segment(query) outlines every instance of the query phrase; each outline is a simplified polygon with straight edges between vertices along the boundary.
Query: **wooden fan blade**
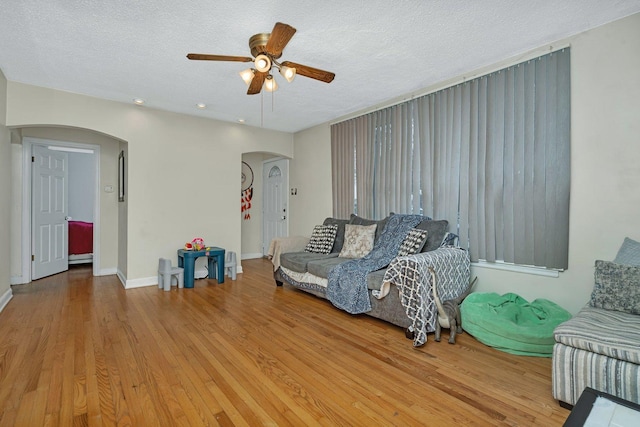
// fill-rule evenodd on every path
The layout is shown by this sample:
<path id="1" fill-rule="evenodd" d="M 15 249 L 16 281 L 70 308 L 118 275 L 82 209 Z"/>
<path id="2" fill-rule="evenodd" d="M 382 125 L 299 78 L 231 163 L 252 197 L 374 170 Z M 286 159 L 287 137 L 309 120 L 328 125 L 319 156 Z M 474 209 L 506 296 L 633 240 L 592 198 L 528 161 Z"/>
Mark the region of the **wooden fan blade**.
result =
<path id="1" fill-rule="evenodd" d="M 189 53 L 187 56 L 188 59 L 193 60 L 200 60 L 221 61 L 225 61 L 246 62 L 252 62 L 254 58 L 248 57 L 234 56 L 205 54 Z"/>
<path id="2" fill-rule="evenodd" d="M 247 93 L 249 95 L 257 94 L 261 92 L 262 87 L 267 74 L 266 72 L 260 72 L 256 71 L 254 76 L 249 86 Z"/>
<path id="3" fill-rule="evenodd" d="M 283 50 L 295 33 L 296 29 L 288 25 L 283 23 L 277 22 L 274 27 L 271 33 L 268 41 L 265 48 L 266 52 L 273 56 L 275 58 L 279 58 L 281 55 Z"/>
<path id="4" fill-rule="evenodd" d="M 296 68 L 296 74 L 311 78 L 328 83 L 330 83 L 335 77 L 334 73 L 322 70 L 304 65 L 288 61 L 284 61 L 281 65 L 288 67 Z"/>

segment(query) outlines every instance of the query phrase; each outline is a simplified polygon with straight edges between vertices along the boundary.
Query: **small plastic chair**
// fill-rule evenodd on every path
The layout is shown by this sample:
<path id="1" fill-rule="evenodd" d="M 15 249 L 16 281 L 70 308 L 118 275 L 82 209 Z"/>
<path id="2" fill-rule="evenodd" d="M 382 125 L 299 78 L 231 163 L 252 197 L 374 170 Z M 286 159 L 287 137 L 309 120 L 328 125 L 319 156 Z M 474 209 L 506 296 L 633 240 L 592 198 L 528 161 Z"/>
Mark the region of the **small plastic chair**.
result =
<path id="1" fill-rule="evenodd" d="M 236 280 L 237 268 L 237 258 L 235 252 L 230 251 L 225 253 L 225 272 L 228 277 L 231 277 L 232 280 Z"/>
<path id="2" fill-rule="evenodd" d="M 184 269 L 180 267 L 172 267 L 170 259 L 161 258 L 159 259 L 158 276 L 158 285 L 160 289 L 164 289 L 164 291 L 170 291 L 172 284 L 172 280 L 174 276 L 176 279 L 178 289 L 184 287 Z"/>

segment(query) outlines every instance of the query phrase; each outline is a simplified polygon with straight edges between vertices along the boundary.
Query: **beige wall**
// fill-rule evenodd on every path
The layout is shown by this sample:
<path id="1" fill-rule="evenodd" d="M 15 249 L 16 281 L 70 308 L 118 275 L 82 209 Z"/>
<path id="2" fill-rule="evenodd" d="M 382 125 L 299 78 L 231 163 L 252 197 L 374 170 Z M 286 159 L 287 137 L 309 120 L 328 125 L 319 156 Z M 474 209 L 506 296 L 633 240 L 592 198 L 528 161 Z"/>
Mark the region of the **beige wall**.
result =
<path id="1" fill-rule="evenodd" d="M 245 152 L 266 151 L 292 157 L 293 136 L 287 133 L 271 131 L 240 125 L 161 111 L 12 82 L 7 83 L 7 125 L 18 128 L 40 125 L 73 127 L 93 130 L 127 142 L 127 197 L 126 208 L 118 206 L 118 215 L 125 215 L 126 243 L 120 239 L 118 245 L 126 244 L 126 265 L 119 263 L 118 268 L 126 278 L 128 286 L 146 285 L 155 280 L 158 257 L 167 257 L 177 261 L 175 250 L 196 236 L 240 254 L 241 240 L 237 178 L 240 174 L 241 155 Z"/>
<path id="2" fill-rule="evenodd" d="M 250 153 L 242 155 L 242 160 L 249 164 L 252 169 L 254 174 L 253 189 L 253 197 L 251 202 L 250 219 L 244 219 L 244 214 L 238 210 L 238 214 L 241 219 L 242 246 L 241 255 L 242 259 L 259 257 L 257 256 L 262 254 L 262 227 L 263 223 L 262 206 L 263 189 L 262 170 L 262 164 L 265 158 L 271 157 L 269 155 L 261 153 Z M 238 198 L 240 198 L 240 178 L 238 178 Z"/>
<path id="3" fill-rule="evenodd" d="M 612 260 L 625 236 L 640 240 L 640 127 L 640 80 L 637 75 L 640 68 L 640 13 L 559 42 L 555 45 L 571 44 L 572 114 L 572 175 L 571 191 L 569 268 L 556 279 L 526 274 L 476 268 L 471 273 L 479 278 L 476 291 L 505 293 L 514 292 L 528 299 L 547 298 L 575 313 L 588 301 L 593 285 L 593 266 L 596 259 Z M 300 191 L 298 196 L 292 198 L 292 234 L 309 234 L 313 226 L 331 212 L 330 135 L 327 124 L 295 134 L 295 157 L 291 170 L 291 185 L 301 187 L 309 185 L 312 189 Z M 461 81 L 461 76 L 428 90 L 436 90 Z M 503 67 L 520 61 L 515 59 L 498 65 Z"/>
<path id="4" fill-rule="evenodd" d="M 6 118 L 7 80 L 0 69 L 0 311 L 11 295 L 10 284 L 10 254 L 12 253 L 10 232 L 11 216 L 10 203 L 7 203 L 10 199 L 11 190 L 12 186 L 11 181 L 11 165 L 12 153 L 10 139 L 10 133 L 6 126 Z"/>
<path id="5" fill-rule="evenodd" d="M 299 235 L 310 236 L 314 226 L 321 223 L 327 217 L 332 216 L 331 160 L 330 145 L 330 127 L 327 123 L 299 132 L 295 134 L 294 160 L 290 162 L 290 187 L 297 188 L 297 195 L 291 196 L 289 201 L 291 219 L 289 227 L 291 236 Z"/>

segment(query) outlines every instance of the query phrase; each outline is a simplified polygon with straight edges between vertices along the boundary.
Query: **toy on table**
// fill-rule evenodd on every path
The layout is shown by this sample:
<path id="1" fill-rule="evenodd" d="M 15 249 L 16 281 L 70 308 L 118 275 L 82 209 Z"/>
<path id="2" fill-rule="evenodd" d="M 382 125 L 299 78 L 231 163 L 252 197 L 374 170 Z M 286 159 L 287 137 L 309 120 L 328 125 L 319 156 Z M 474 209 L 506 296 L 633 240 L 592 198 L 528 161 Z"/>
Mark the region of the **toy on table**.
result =
<path id="1" fill-rule="evenodd" d="M 191 242 L 187 242 L 184 247 L 185 250 L 193 250 L 197 251 L 204 250 L 204 249 L 209 250 L 210 248 L 205 246 L 204 240 L 201 238 L 194 238 Z"/>

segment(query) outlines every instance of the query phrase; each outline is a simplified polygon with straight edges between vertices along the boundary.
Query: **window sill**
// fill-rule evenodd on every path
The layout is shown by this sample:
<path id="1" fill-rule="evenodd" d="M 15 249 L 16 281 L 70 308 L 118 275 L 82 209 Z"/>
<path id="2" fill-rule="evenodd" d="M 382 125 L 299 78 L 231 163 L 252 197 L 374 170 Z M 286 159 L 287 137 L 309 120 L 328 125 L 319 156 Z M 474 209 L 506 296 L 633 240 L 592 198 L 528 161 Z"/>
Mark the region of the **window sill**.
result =
<path id="1" fill-rule="evenodd" d="M 472 267 L 484 268 L 514 272 L 550 277 L 558 278 L 560 271 L 539 267 L 519 265 L 511 264 L 500 261 L 492 262 L 488 262 L 480 259 L 478 262 L 471 263 Z"/>

